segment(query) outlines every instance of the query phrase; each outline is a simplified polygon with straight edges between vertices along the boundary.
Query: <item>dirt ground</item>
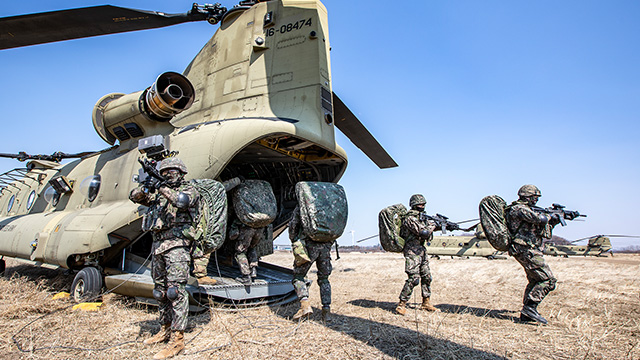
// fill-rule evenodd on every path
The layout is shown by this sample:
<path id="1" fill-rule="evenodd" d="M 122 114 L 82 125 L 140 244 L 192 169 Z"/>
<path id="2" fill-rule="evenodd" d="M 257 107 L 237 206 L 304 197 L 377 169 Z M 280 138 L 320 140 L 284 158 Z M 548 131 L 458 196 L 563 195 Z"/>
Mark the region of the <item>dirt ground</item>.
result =
<path id="1" fill-rule="evenodd" d="M 431 259 L 433 302 L 439 310 L 436 314 L 417 310 L 420 300 L 419 287 L 415 291 L 406 317 L 393 314 L 405 277 L 403 256 L 395 253 L 343 253 L 340 260 L 333 261 L 334 271 L 330 278 L 333 292 L 332 321 L 326 324 L 320 320 L 320 304 L 317 284 L 311 286 L 311 302 L 315 312 L 310 320 L 297 323 L 288 320 L 297 310 L 298 304 L 233 311 L 214 307 L 209 311 L 191 316 L 186 334 L 187 348 L 176 359 L 484 359 L 640 359 L 640 255 L 618 255 L 606 258 L 546 258 L 558 281 L 557 290 L 551 293 L 539 307 L 539 311 L 550 321 L 548 326 L 522 324 L 517 321 L 526 279 L 520 266 L 514 259 L 498 260 L 450 258 Z M 142 341 L 159 329 L 155 308 L 137 304 L 129 298 L 109 294 L 98 312 L 71 311 L 71 300 L 53 300 L 52 296 L 61 290 L 69 290 L 73 275 L 60 270 L 37 268 L 8 259 L 6 272 L 0 279 L 0 359 L 150 359 L 162 346 L 143 346 Z M 293 257 L 289 252 L 278 252 L 262 260 L 290 267 Z M 309 276 L 316 282 L 315 266 Z"/>

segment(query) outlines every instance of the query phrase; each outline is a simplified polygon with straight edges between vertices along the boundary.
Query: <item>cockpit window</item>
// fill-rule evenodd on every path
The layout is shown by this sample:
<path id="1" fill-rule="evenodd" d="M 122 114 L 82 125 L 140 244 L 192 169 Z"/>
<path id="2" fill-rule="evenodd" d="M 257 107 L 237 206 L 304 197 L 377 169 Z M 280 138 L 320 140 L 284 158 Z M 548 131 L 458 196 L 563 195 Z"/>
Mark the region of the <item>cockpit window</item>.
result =
<path id="1" fill-rule="evenodd" d="M 27 210 L 30 210 L 34 203 L 36 198 L 36 193 L 35 191 L 31 191 L 27 200 Z"/>
<path id="2" fill-rule="evenodd" d="M 94 201 L 98 194 L 100 189 L 101 179 L 100 175 L 94 175 L 86 178 L 81 182 L 80 187 L 80 192 L 85 195 L 90 202 Z"/>
<path id="3" fill-rule="evenodd" d="M 10 212 L 12 208 L 15 201 L 15 195 L 14 196 L 13 194 L 9 200 L 7 208 L 7 212 Z"/>

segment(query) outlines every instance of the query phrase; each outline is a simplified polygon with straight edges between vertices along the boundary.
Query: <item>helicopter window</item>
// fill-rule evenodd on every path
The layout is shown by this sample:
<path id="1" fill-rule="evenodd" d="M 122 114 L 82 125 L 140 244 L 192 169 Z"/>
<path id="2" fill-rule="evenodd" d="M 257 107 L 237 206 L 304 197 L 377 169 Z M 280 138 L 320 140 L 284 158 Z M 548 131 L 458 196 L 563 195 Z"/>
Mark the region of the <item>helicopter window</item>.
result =
<path id="1" fill-rule="evenodd" d="M 128 123 L 123 125 L 125 126 L 124 127 L 129 134 L 133 137 L 140 137 L 144 135 L 143 131 L 142 130 L 137 124 L 133 123 Z"/>
<path id="2" fill-rule="evenodd" d="M 126 140 L 130 138 L 130 136 L 125 130 L 125 129 L 120 126 L 116 126 L 118 127 L 114 127 L 112 130 L 116 137 L 121 141 L 122 141 Z"/>
<path id="3" fill-rule="evenodd" d="M 31 209 L 35 201 L 36 195 L 35 191 L 31 191 L 27 200 L 27 205 L 26 203 L 27 209 L 27 210 Z"/>
<path id="4" fill-rule="evenodd" d="M 60 194 L 51 186 L 50 186 L 45 189 L 44 196 L 45 201 L 53 206 L 57 206 L 60 196 Z"/>
<path id="5" fill-rule="evenodd" d="M 86 178 L 81 182 L 80 187 L 80 192 L 85 195 L 90 202 L 94 201 L 98 194 L 100 188 L 101 180 L 100 175 L 94 175 Z"/>
<path id="6" fill-rule="evenodd" d="M 13 194 L 9 200 L 7 208 L 7 212 L 10 212 L 12 208 L 15 201 L 15 195 L 14 196 Z"/>

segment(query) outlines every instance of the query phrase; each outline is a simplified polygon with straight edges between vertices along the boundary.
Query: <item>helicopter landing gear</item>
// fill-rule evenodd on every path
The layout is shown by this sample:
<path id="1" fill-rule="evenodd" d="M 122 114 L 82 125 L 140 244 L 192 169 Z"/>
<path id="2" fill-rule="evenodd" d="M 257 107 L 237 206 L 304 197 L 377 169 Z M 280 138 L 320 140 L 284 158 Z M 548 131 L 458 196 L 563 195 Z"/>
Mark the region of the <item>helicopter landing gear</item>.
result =
<path id="1" fill-rule="evenodd" d="M 4 259 L 0 259 L 0 274 L 3 274 L 6 268 L 6 263 Z"/>
<path id="2" fill-rule="evenodd" d="M 84 302 L 94 300 L 99 294 L 103 285 L 103 279 L 99 270 L 94 267 L 85 267 L 77 273 L 72 283 L 71 290 L 71 294 L 76 302 Z"/>

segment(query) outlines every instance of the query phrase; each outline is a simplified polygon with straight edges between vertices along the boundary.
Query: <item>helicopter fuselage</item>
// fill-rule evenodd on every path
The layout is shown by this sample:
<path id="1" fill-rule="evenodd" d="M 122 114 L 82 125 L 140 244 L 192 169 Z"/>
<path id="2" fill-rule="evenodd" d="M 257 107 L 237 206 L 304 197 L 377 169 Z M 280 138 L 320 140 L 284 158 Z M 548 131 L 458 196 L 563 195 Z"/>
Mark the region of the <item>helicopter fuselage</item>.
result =
<path id="1" fill-rule="evenodd" d="M 113 146 L 64 165 L 48 161 L 36 160 L 29 162 L 24 177 L 3 188 L 0 197 L 0 255 L 15 257 L 77 269 L 87 266 L 105 267 L 117 259 L 122 250 L 144 236 L 139 225 L 145 208 L 130 202 L 128 196 L 140 175 L 139 140 L 160 135 L 166 148 L 184 161 L 189 171 L 185 179 L 207 178 L 225 180 L 237 176 L 266 180 L 271 183 L 278 202 L 278 216 L 273 225 L 274 236 L 283 231 L 295 204 L 293 188 L 298 180 L 337 182 L 346 169 L 347 156 L 335 142 L 326 8 L 318 1 L 285 0 L 264 2 L 230 11 L 222 20 L 219 29 L 186 69 L 184 75 L 193 86 L 194 98 L 190 106 L 168 120 L 146 113 L 142 103 L 145 92 L 107 95 L 99 101 L 94 112 L 94 126 L 101 137 Z"/>

